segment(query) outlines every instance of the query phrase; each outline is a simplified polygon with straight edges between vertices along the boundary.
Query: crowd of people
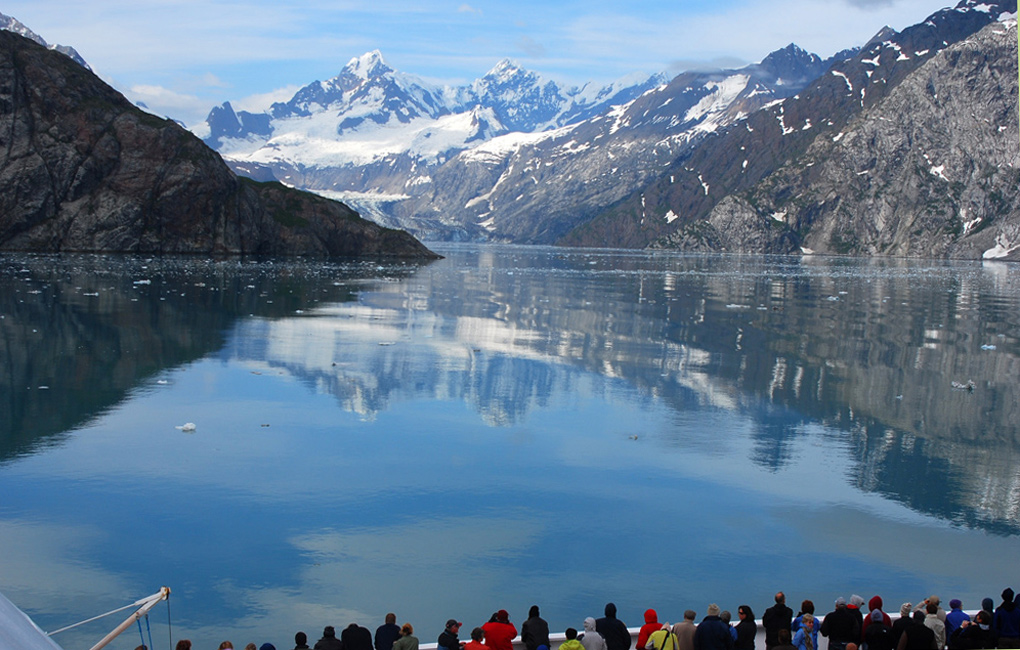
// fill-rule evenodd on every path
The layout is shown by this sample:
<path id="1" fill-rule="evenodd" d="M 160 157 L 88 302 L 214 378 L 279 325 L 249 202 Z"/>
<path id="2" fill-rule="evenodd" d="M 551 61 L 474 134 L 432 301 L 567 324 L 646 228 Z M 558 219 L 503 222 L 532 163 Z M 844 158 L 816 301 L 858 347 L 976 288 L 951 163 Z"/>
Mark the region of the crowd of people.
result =
<path id="1" fill-rule="evenodd" d="M 836 598 L 831 612 L 817 617 L 813 601 L 803 600 L 796 616 L 781 591 L 775 595 L 775 603 L 765 610 L 761 619 L 765 650 L 818 650 L 819 636 L 826 640 L 829 650 L 970 650 L 1000 648 L 1020 649 L 1020 597 L 1008 588 L 1001 593 L 1002 601 L 996 608 L 992 599 L 986 597 L 973 618 L 964 611 L 960 599 L 949 600 L 947 612 L 938 596 L 931 596 L 916 604 L 903 603 L 895 620 L 885 610 L 882 598 L 876 595 L 866 602 L 858 595 Z M 694 610 L 685 611 L 682 620 L 674 625 L 659 620 L 656 610 L 648 609 L 633 645 L 630 629 L 618 618 L 616 605 L 608 602 L 602 618 L 586 617 L 580 631 L 570 626 L 564 632 L 564 641 L 553 648 L 548 623 L 541 617 L 538 605 L 531 607 L 518 638 L 527 650 L 728 650 L 755 650 L 759 626 L 752 609 L 745 604 L 737 607 L 737 622 L 716 604 L 709 605 L 700 623 Z M 410 623 L 397 626 L 395 614 L 390 613 L 372 635 L 369 629 L 352 622 L 337 636 L 334 626 L 325 626 L 321 638 L 310 648 L 305 632 L 296 633 L 294 650 L 418 650 L 419 642 Z M 437 640 L 437 650 L 512 650 L 519 633 L 506 610 L 499 610 L 484 624 L 471 630 L 468 640 L 459 638 L 462 622 L 450 618 Z M 277 650 L 273 643 L 248 644 L 244 650 Z M 181 640 L 175 650 L 192 650 L 191 641 Z M 218 650 L 234 650 L 230 641 L 223 641 Z"/>

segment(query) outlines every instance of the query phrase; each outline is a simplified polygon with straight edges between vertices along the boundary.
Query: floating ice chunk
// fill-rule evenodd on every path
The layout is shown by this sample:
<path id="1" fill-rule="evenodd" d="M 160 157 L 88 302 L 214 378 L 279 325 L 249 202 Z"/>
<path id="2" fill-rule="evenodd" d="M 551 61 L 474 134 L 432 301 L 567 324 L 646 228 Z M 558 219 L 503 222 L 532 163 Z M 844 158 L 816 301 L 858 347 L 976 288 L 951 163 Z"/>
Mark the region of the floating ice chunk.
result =
<path id="1" fill-rule="evenodd" d="M 996 350 L 997 345 L 991 344 L 986 344 L 981 346 L 982 351 L 983 350 Z"/>
<path id="2" fill-rule="evenodd" d="M 196 430 L 196 425 L 192 422 L 187 422 L 187 423 L 175 427 L 175 428 L 184 432 L 192 432 Z"/>

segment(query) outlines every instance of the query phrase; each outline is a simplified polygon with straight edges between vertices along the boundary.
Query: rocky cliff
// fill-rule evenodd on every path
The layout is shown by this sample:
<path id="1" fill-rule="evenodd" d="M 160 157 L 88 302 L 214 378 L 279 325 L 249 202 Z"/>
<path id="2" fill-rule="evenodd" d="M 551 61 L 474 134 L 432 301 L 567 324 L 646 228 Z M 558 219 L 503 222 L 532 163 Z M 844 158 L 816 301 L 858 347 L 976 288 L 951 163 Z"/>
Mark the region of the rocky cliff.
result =
<path id="1" fill-rule="evenodd" d="M 708 246 L 736 251 L 814 252 L 844 254 L 1020 259 L 1020 138 L 1017 114 L 1017 42 L 1014 22 L 994 24 L 940 54 L 900 84 L 886 99 L 868 110 L 837 134 L 817 138 L 803 156 L 779 169 L 747 193 L 726 198 L 711 213 L 706 221 L 671 236 L 668 243 L 687 249 Z"/>
<path id="2" fill-rule="evenodd" d="M 368 222 L 344 205 L 273 183 L 263 184 L 237 177 L 212 150 L 177 124 L 142 112 L 89 71 L 66 57 L 11 32 L 0 32 L 0 250 L 144 252 L 148 253 L 386 255 L 426 258 L 435 256 L 410 235 Z"/>
<path id="3" fill-rule="evenodd" d="M 611 241 L 638 248 L 648 245 L 686 249 L 767 252 L 793 252 L 803 245 L 809 220 L 816 234 L 824 229 L 816 217 L 838 203 L 842 211 L 857 210 L 859 229 L 874 215 L 864 208 L 861 182 L 868 180 L 899 217 L 925 204 L 907 187 L 901 187 L 891 166 L 913 160 L 924 162 L 924 173 L 945 185 L 946 193 L 963 191 L 947 187 L 962 176 L 947 182 L 930 172 L 945 164 L 933 156 L 937 150 L 922 151 L 916 145 L 925 138 L 941 139 L 949 148 L 975 138 L 985 143 L 988 137 L 971 133 L 971 129 L 984 129 L 984 122 L 966 116 L 1012 113 L 1012 122 L 1001 122 L 992 127 L 1001 142 L 1017 143 L 1016 130 L 1016 53 L 999 49 L 981 64 L 983 44 L 975 47 L 973 66 L 953 66 L 954 53 L 988 25 L 1002 32 L 1001 14 L 1016 11 L 1016 1 L 983 2 L 963 0 L 955 7 L 944 9 L 900 33 L 884 29 L 854 57 L 837 65 L 797 95 L 776 103 L 719 132 L 673 162 L 654 179 L 560 240 L 567 245 L 602 245 Z M 862 148 L 852 174 L 829 187 L 835 194 L 825 194 L 825 205 L 783 182 L 776 170 L 792 176 L 799 168 L 807 179 L 818 179 L 824 148 L 861 147 L 868 137 L 862 129 L 889 134 L 889 139 L 870 147 L 871 160 Z M 849 233 L 815 236 L 810 241 L 825 252 L 909 254 L 910 249 L 930 256 L 932 251 L 919 241 L 912 247 L 867 243 L 862 231 L 851 237 Z M 929 83 L 946 87 L 935 102 L 923 99 Z M 980 167 L 984 144 L 962 152 Z M 989 190 L 988 203 L 1005 202 L 1008 196 Z M 764 201 L 765 185 L 775 189 L 775 201 Z M 943 227 L 919 222 L 910 231 Z M 888 155 L 894 143 L 902 155 Z M 819 240 L 828 236 L 831 245 L 821 246 Z M 917 111 L 928 112 L 927 117 L 913 116 Z M 842 219 L 834 211 L 828 219 Z M 990 109 L 984 102 L 999 101 Z M 902 152 L 914 152 L 908 160 Z"/>

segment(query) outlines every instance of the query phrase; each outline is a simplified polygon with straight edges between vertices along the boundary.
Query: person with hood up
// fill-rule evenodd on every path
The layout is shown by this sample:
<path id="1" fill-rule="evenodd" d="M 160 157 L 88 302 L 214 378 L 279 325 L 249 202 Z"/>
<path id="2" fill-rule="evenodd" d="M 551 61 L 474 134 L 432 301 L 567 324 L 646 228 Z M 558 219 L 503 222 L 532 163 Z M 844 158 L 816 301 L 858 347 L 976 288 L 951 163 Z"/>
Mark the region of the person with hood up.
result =
<path id="1" fill-rule="evenodd" d="M 645 647 L 646 650 L 677 650 L 677 638 L 672 632 L 671 626 L 667 622 L 658 630 L 651 633 Z"/>
<path id="2" fill-rule="evenodd" d="M 635 647 L 638 650 L 645 649 L 649 636 L 654 632 L 661 629 L 662 625 L 658 622 L 656 610 L 649 608 L 644 613 L 645 624 L 640 628 Z"/>
<path id="3" fill-rule="evenodd" d="M 962 610 L 962 602 L 958 599 L 952 599 L 949 604 L 951 609 L 946 615 L 945 623 L 946 627 L 946 633 L 947 639 L 951 637 L 964 621 L 971 621 L 970 616 Z"/>
<path id="4" fill-rule="evenodd" d="M 862 646 L 866 646 L 870 650 L 894 650 L 893 634 L 891 626 L 886 624 L 885 619 L 889 617 L 883 613 L 880 609 L 874 608 L 868 618 L 868 626 L 863 634 Z"/>
<path id="5" fill-rule="evenodd" d="M 863 641 L 868 628 L 874 619 L 874 611 L 880 612 L 881 617 L 883 624 L 891 629 L 892 625 L 892 620 L 883 610 L 883 601 L 880 596 L 875 595 L 868 601 L 869 615 L 866 616 L 862 624 L 862 630 L 861 639 Z"/>
<path id="6" fill-rule="evenodd" d="M 484 644 L 493 650 L 513 650 L 512 640 L 517 636 L 518 632 L 516 628 L 509 620 L 509 613 L 503 609 L 499 609 L 495 615 L 495 621 L 490 621 L 481 626 L 485 636 Z"/>
<path id="7" fill-rule="evenodd" d="M 629 650 L 631 645 L 631 638 L 630 633 L 626 625 L 616 617 L 617 609 L 614 603 L 610 602 L 605 605 L 605 616 L 596 620 L 596 630 L 603 638 L 607 646 L 607 650 Z"/>
<path id="8" fill-rule="evenodd" d="M 694 650 L 733 650 L 733 638 L 728 625 L 720 618 L 720 608 L 714 603 L 709 605 L 706 616 L 697 627 L 694 636 Z"/>
<path id="9" fill-rule="evenodd" d="M 993 628 L 999 636 L 998 648 L 1020 648 L 1020 609 L 1014 599 L 1014 591 L 1010 588 L 1006 588 L 1002 593 L 1003 603 L 994 611 L 993 622 Z"/>
<path id="10" fill-rule="evenodd" d="M 326 626 L 324 629 L 322 638 L 315 643 L 314 650 L 342 650 L 342 644 L 340 640 L 336 638 L 334 626 Z"/>
<path id="11" fill-rule="evenodd" d="M 859 628 L 863 628 L 864 616 L 862 609 L 865 603 L 863 598 L 856 594 L 852 594 L 847 605 L 847 609 L 854 615 L 857 620 Z"/>
<path id="12" fill-rule="evenodd" d="M 586 617 L 583 623 L 583 633 L 579 636 L 579 640 L 583 646 L 585 650 L 608 650 L 604 639 L 596 630 L 596 620 L 592 617 Z"/>
<path id="13" fill-rule="evenodd" d="M 540 617 L 540 611 L 538 605 L 532 605 L 529 611 L 529 618 L 522 624 L 521 633 L 521 638 L 525 646 L 526 650 L 537 650 L 538 646 L 544 645 L 548 648 L 550 647 L 549 630 L 548 623 Z"/>

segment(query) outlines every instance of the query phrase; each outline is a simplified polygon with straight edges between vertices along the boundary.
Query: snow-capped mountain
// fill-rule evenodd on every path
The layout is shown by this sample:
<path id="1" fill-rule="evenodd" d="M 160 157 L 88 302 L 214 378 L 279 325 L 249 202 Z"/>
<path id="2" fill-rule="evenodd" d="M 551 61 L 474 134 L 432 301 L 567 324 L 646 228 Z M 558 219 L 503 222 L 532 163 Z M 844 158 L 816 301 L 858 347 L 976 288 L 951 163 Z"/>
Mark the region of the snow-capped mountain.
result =
<path id="1" fill-rule="evenodd" d="M 50 45 L 41 37 L 15 18 L 0 13 L 0 30 L 9 31 L 18 34 L 31 40 L 45 47 L 59 52 L 66 55 L 80 65 L 89 70 L 92 70 L 87 63 L 73 47 L 60 45 Z"/>
<path id="2" fill-rule="evenodd" d="M 211 111 L 199 134 L 239 172 L 261 179 L 278 178 L 286 183 L 322 192 L 356 192 L 405 196 L 427 173 L 456 154 L 502 134 L 540 131 L 579 121 L 604 111 L 613 104 L 625 102 L 664 82 L 662 76 L 635 76 L 604 86 L 566 87 L 505 59 L 469 86 L 436 86 L 416 76 L 395 71 L 387 65 L 377 50 L 351 60 L 336 77 L 324 82 L 317 81 L 300 89 L 288 102 L 276 103 L 263 113 L 237 111 L 227 102 Z"/>

